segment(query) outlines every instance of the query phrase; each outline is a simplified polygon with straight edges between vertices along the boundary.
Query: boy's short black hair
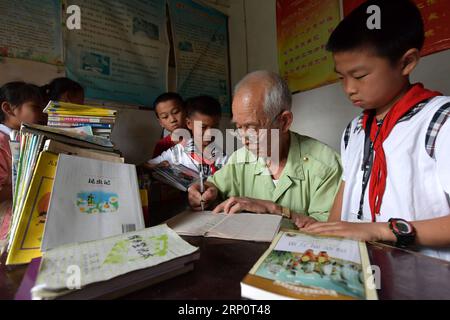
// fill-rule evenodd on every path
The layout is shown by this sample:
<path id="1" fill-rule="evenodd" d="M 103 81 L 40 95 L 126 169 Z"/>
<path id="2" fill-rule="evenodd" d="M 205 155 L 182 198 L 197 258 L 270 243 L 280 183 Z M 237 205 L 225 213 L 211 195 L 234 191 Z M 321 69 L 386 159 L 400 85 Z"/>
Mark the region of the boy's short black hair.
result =
<path id="1" fill-rule="evenodd" d="M 84 88 L 77 82 L 65 77 L 61 77 L 54 79 L 48 84 L 41 87 L 44 96 L 48 101 L 52 100 L 53 101 L 59 101 L 62 95 L 66 92 L 70 94 L 84 93 Z"/>
<path id="2" fill-rule="evenodd" d="M 4 85 L 0 89 L 0 105 L 4 102 L 8 102 L 13 109 L 27 102 L 33 101 L 42 105 L 43 99 L 41 92 L 40 87 L 33 84 L 27 83 L 20 81 L 15 82 L 10 82 Z M 0 108 L 0 121 L 2 124 L 5 120 L 5 115 Z"/>
<path id="3" fill-rule="evenodd" d="M 334 53 L 365 48 L 373 50 L 376 55 L 389 59 L 393 63 L 397 62 L 409 49 L 416 49 L 421 50 L 424 44 L 425 37 L 424 32 L 424 23 L 419 9 L 411 0 L 368 0 L 353 11 L 340 23 L 331 35 L 327 44 L 326 49 Z M 381 10 L 381 29 L 368 29 L 367 22 L 372 13 L 367 13 L 368 6 L 377 5 Z"/>
<path id="4" fill-rule="evenodd" d="M 156 98 L 156 99 L 153 104 L 153 109 L 155 112 L 156 116 L 158 116 L 156 108 L 157 108 L 158 104 L 169 101 L 174 101 L 180 108 L 184 109 L 184 102 L 182 97 L 177 93 L 172 92 L 169 92 L 162 94 Z"/>
<path id="5" fill-rule="evenodd" d="M 209 116 L 214 117 L 221 117 L 222 112 L 221 107 L 219 101 L 212 97 L 207 95 L 202 95 L 204 96 L 199 96 L 191 98 L 186 101 L 186 108 L 187 116 L 189 117 L 196 113 L 198 113 Z"/>

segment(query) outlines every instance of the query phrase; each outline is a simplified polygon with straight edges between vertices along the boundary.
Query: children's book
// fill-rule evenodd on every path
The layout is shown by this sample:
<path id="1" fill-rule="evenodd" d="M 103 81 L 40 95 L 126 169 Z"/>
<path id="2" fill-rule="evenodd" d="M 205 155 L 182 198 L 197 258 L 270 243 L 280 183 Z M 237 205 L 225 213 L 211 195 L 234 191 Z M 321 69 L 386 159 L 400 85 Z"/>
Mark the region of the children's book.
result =
<path id="1" fill-rule="evenodd" d="M 78 116 L 101 117 L 103 116 L 108 117 L 115 116 L 118 111 L 111 109 L 102 107 L 82 105 L 64 102 L 50 101 L 46 107 L 42 112 L 52 115 L 56 114 L 60 116 L 64 115 L 73 116 Z"/>
<path id="2" fill-rule="evenodd" d="M 305 300 L 343 300 L 366 299 L 373 300 L 377 299 L 376 289 L 372 277 L 372 272 L 365 243 L 346 239 L 308 235 L 297 231 L 281 231 L 274 240 L 269 248 L 254 266 L 241 283 L 241 292 L 243 298 L 258 300 L 300 299 Z"/>
<path id="3" fill-rule="evenodd" d="M 89 299 L 102 297 L 113 294 L 115 297 L 130 292 L 129 286 L 134 286 L 133 291 L 151 284 L 193 269 L 192 261 L 199 259 L 198 248 L 192 246 L 165 225 L 155 227 L 99 240 L 62 246 L 44 253 L 35 285 L 32 290 L 33 299 L 54 299 L 61 296 L 68 298 Z M 72 276 L 68 279 L 68 271 Z M 123 291 L 117 294 L 118 290 Z"/>
<path id="4" fill-rule="evenodd" d="M 199 236 L 220 238 L 249 241 L 262 242 L 271 242 L 279 231 L 280 225 L 282 218 L 281 216 L 265 214 L 259 214 L 245 213 L 229 215 L 225 214 L 216 214 L 210 211 L 200 212 L 193 212 L 187 211 L 167 221 L 168 226 L 180 235 L 189 236 Z"/>
<path id="5" fill-rule="evenodd" d="M 59 159 L 50 202 L 41 250 L 46 251 L 62 245 L 78 242 L 98 240 L 107 237 L 133 231 L 144 229 L 144 222 L 135 166 L 127 164 L 115 163 L 61 154 Z"/>
<path id="6" fill-rule="evenodd" d="M 177 165 L 172 165 L 169 167 L 159 167 L 154 169 L 153 176 L 158 180 L 169 185 L 170 185 L 179 190 L 185 192 L 189 189 L 190 186 L 199 180 L 199 174 L 193 170 L 181 164 Z"/>
<path id="7" fill-rule="evenodd" d="M 7 255 L 6 265 L 13 265 L 29 263 L 33 259 L 41 256 L 41 244 L 48 207 L 58 160 L 58 155 L 48 152 L 42 152 L 39 157 L 24 205 L 19 217 L 17 229 L 15 233 L 11 236 L 11 247 Z"/>

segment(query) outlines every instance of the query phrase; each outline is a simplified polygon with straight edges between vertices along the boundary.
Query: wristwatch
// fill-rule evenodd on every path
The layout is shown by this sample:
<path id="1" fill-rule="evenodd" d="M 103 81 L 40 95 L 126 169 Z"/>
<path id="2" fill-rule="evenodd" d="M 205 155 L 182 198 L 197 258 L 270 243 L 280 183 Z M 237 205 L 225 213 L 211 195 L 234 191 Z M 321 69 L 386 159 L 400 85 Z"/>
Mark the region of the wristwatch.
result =
<path id="1" fill-rule="evenodd" d="M 415 241 L 416 233 L 414 228 L 412 224 L 403 219 L 393 218 L 389 220 L 389 226 L 391 230 L 394 234 L 396 236 L 397 240 L 396 246 L 401 247 L 406 247 L 412 245 Z"/>
<path id="2" fill-rule="evenodd" d="M 288 219 L 292 218 L 291 217 L 291 210 L 289 208 L 285 207 L 282 206 L 282 216 Z"/>

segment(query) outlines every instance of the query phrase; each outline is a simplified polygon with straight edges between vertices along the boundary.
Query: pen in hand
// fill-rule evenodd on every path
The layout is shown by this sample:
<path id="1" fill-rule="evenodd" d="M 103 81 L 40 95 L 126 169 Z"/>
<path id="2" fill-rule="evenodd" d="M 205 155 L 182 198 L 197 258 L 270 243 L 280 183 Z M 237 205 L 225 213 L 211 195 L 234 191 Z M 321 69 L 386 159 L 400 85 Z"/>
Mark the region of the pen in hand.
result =
<path id="1" fill-rule="evenodd" d="M 200 186 L 201 200 L 200 205 L 201 203 L 201 210 L 204 211 L 204 202 L 203 198 L 204 188 L 204 183 L 203 178 L 204 180 L 203 173 L 203 167 L 201 164 L 200 171 Z"/>

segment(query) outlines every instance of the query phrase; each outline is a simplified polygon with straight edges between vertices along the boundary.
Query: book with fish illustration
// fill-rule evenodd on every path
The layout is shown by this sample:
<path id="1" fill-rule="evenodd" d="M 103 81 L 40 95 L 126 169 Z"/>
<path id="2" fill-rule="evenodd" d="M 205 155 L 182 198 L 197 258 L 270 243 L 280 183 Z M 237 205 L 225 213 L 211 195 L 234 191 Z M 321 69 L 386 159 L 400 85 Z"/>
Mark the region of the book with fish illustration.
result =
<path id="1" fill-rule="evenodd" d="M 88 299 L 117 297 L 149 285 L 192 270 L 194 261 L 199 259 L 199 250 L 182 239 L 172 230 L 165 225 L 159 226 L 95 241 L 72 244 L 59 247 L 44 253 L 41 261 L 39 273 L 31 291 L 33 299 Z M 68 271 L 75 276 L 68 281 Z"/>
<path id="2" fill-rule="evenodd" d="M 365 243 L 346 239 L 310 235 L 295 231 L 281 231 L 268 249 L 241 283 L 241 293 L 243 297 L 256 300 L 265 299 L 338 300 L 366 299 L 371 300 L 377 299 L 377 295 L 370 266 L 367 250 Z"/>
<path id="3" fill-rule="evenodd" d="M 41 249 L 45 251 L 66 244 L 77 242 L 97 240 L 107 237 L 139 230 L 145 228 L 135 166 L 127 164 L 109 162 L 61 154 L 59 160 L 54 182 Z"/>

